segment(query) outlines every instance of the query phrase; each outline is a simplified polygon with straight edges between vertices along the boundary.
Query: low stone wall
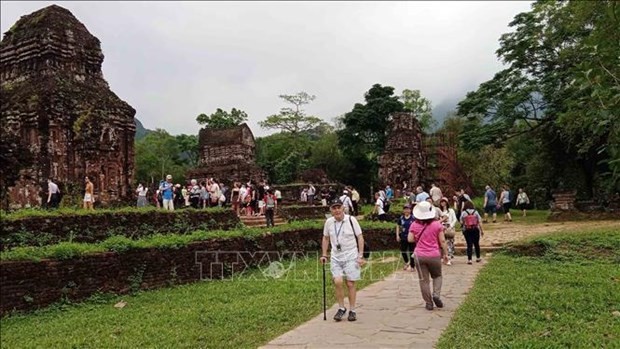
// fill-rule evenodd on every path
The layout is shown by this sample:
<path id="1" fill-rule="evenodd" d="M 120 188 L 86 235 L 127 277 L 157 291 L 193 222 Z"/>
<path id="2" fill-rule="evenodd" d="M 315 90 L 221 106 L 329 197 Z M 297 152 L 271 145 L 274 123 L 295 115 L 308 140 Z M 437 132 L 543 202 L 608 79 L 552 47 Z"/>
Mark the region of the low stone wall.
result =
<path id="1" fill-rule="evenodd" d="M 181 234 L 201 229 L 229 229 L 235 227 L 241 222 L 232 210 L 219 211 L 201 210 L 191 210 L 187 209 L 170 212 L 161 211 L 129 212 L 110 212 L 90 214 L 60 215 L 52 217 L 30 217 L 14 220 L 3 219 L 1 223 L 0 242 L 0 251 L 17 246 L 37 246 L 67 241 L 92 243 L 101 241 L 112 235 L 122 235 L 132 238 L 138 238 L 157 233 L 174 233 Z"/>
<path id="2" fill-rule="evenodd" d="M 281 206 L 278 210 L 278 214 L 289 221 L 299 220 L 314 219 L 324 219 L 326 214 L 330 213 L 330 210 L 328 206 L 322 206 Z"/>
<path id="3" fill-rule="evenodd" d="M 160 249 L 156 248 L 131 250 L 122 253 L 108 252 L 68 260 L 18 261 L 0 261 L 0 281 L 2 288 L 0 295 L 0 314 L 5 314 L 15 310 L 31 310 L 47 306 L 65 299 L 71 301 L 83 300 L 98 292 L 122 294 L 142 289 L 151 289 L 203 280 L 216 279 L 240 272 L 247 268 L 292 256 L 292 251 L 316 253 L 318 259 L 322 232 L 316 228 L 272 234 L 265 234 L 259 237 L 242 237 L 226 239 L 216 239 L 198 242 L 176 249 Z M 387 230 L 366 229 L 363 233 L 373 251 L 398 249 L 398 245 Z"/>

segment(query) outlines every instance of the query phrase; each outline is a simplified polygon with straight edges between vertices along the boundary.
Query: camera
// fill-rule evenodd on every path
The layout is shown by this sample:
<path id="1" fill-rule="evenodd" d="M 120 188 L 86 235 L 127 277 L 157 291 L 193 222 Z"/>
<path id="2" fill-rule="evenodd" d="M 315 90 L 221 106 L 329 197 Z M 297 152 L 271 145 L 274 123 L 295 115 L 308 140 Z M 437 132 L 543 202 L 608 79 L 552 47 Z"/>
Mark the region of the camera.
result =
<path id="1" fill-rule="evenodd" d="M 336 246 L 337 251 L 341 251 L 341 246 L 342 245 L 338 244 Z"/>

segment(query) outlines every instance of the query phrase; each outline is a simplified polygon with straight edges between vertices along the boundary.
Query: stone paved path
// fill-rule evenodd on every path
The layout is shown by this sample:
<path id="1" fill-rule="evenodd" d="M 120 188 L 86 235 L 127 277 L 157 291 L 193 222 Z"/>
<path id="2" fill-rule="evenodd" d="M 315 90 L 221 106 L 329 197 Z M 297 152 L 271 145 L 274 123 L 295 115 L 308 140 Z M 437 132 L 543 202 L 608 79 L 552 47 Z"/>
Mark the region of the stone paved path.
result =
<path id="1" fill-rule="evenodd" d="M 275 339 L 262 348 L 268 349 L 283 348 L 432 348 L 449 322 L 454 312 L 472 287 L 474 279 L 484 262 L 467 265 L 465 257 L 456 256 L 452 266 L 443 266 L 444 278 L 442 292 L 445 308 L 426 311 L 420 294 L 417 273 L 398 271 L 384 280 L 370 285 L 358 292 L 358 320 L 354 322 L 343 321 L 338 323 L 334 322 L 332 318 L 338 308 L 336 304 L 327 311 L 328 320 L 324 322 L 322 313 L 299 327 Z"/>

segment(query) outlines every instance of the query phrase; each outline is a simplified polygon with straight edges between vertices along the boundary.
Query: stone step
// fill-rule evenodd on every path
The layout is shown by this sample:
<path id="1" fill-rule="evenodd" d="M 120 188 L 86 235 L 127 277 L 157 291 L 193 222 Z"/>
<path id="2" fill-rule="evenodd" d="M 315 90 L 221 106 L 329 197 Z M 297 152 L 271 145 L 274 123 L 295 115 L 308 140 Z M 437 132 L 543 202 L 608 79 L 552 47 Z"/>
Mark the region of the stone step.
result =
<path id="1" fill-rule="evenodd" d="M 257 217 L 240 217 L 240 220 L 245 223 L 246 222 L 253 222 L 257 221 L 262 222 L 266 220 L 267 219 L 263 216 L 259 216 Z M 274 216 L 274 222 L 277 221 L 285 222 L 284 221 L 286 220 L 284 218 L 276 216 L 275 218 Z"/>

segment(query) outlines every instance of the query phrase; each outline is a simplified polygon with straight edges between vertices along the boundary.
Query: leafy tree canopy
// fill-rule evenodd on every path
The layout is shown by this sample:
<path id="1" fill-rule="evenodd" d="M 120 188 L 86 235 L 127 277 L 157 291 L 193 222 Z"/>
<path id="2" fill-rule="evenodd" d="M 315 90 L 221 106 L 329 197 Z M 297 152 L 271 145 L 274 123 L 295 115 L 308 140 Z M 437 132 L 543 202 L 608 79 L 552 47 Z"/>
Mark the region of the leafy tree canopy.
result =
<path id="1" fill-rule="evenodd" d="M 292 104 L 292 107 L 285 107 L 281 108 L 279 113 L 269 116 L 263 121 L 259 122 L 259 124 L 262 128 L 271 129 L 278 129 L 284 132 L 290 133 L 294 135 L 304 131 L 308 131 L 316 128 L 325 123 L 319 118 L 314 116 L 307 116 L 301 106 L 308 104 L 314 100 L 317 97 L 302 91 L 294 95 L 280 95 L 279 97 L 285 100 L 287 103 Z"/>
<path id="2" fill-rule="evenodd" d="M 416 117 L 419 121 L 421 128 L 424 132 L 429 133 L 437 126 L 437 121 L 433 118 L 431 101 L 421 96 L 420 90 L 416 90 L 404 89 L 399 99 L 404 103 L 404 111 L 413 112 Z"/>
<path id="3" fill-rule="evenodd" d="M 196 120 L 199 125 L 204 125 L 208 128 L 226 128 L 230 127 L 237 126 L 247 121 L 248 115 L 244 111 L 234 108 L 232 108 L 230 112 L 225 111 L 219 108 L 215 112 L 208 116 L 203 113 L 197 116 Z"/>

